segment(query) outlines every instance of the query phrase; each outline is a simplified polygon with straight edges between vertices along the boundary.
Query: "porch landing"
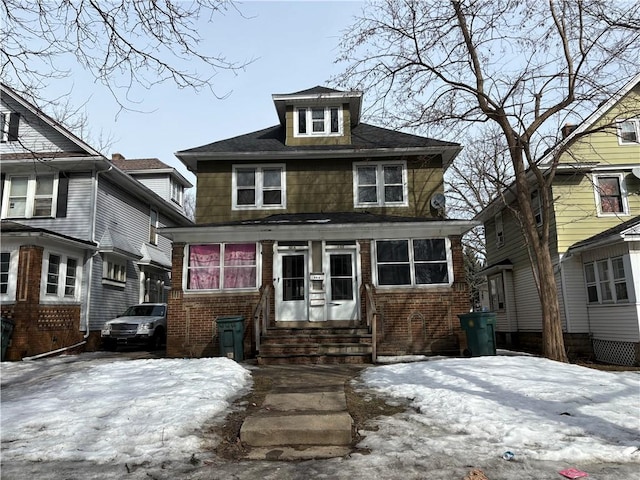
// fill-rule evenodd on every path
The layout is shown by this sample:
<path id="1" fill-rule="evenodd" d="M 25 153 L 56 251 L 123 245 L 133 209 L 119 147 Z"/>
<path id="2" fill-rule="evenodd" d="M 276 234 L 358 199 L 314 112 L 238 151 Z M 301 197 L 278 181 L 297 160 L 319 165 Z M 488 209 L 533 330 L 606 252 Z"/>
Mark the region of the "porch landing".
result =
<path id="1" fill-rule="evenodd" d="M 259 365 L 305 364 L 366 364 L 372 362 L 372 337 L 367 328 L 349 321 L 309 322 L 278 322 L 277 326 L 268 328 L 261 338 L 260 350 L 257 358 Z"/>

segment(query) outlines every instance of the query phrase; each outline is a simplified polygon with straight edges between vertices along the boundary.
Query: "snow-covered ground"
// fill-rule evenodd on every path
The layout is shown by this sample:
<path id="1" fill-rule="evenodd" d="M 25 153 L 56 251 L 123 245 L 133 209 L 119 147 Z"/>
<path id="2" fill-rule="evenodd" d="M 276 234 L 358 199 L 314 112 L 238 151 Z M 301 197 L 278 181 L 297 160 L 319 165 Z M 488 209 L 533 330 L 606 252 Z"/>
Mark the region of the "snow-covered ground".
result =
<path id="1" fill-rule="evenodd" d="M 256 478 L 293 479 L 304 478 L 459 479 L 473 467 L 482 468 L 491 480 L 564 478 L 556 472 L 574 466 L 590 473 L 590 479 L 640 479 L 640 372 L 605 372 L 529 356 L 504 355 L 466 359 L 439 359 L 408 363 L 392 363 L 363 370 L 358 386 L 412 406 L 406 413 L 378 419 L 375 426 L 360 433 L 365 437 L 359 447 L 370 449 L 371 454 L 353 454 L 348 458 L 285 464 L 281 462 L 221 462 L 203 440 L 203 425 L 223 420 L 233 400 L 247 392 L 251 385 L 251 371 L 225 358 L 189 359 L 126 359 L 112 355 L 99 353 L 15 363 L 2 363 L 1 419 L 2 467 L 8 478 L 160 478 Z M 512 461 L 501 459 L 506 450 L 515 453 Z"/>

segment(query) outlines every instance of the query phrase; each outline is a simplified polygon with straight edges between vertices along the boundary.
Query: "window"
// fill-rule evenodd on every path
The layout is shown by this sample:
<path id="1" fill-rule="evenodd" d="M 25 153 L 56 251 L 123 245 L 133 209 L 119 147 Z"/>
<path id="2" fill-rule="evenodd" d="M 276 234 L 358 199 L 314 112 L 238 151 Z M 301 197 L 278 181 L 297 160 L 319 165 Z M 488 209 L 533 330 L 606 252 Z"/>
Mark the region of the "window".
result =
<path id="1" fill-rule="evenodd" d="M 232 200 L 234 209 L 261 209 L 286 208 L 285 176 L 284 165 L 252 165 L 250 166 L 233 166 L 232 191 Z"/>
<path id="2" fill-rule="evenodd" d="M 28 176 L 12 176 L 8 178 L 5 196 L 6 202 L 5 210 L 3 213 L 5 218 L 21 218 L 54 217 L 55 209 L 55 201 L 58 183 L 58 179 L 56 175 L 34 175 Z"/>
<path id="3" fill-rule="evenodd" d="M 354 189 L 355 207 L 388 206 L 407 206 L 408 192 L 407 194 L 406 166 L 406 162 L 366 162 L 366 163 L 354 163 Z"/>
<path id="4" fill-rule="evenodd" d="M 45 272 L 44 285 L 45 299 L 62 300 L 76 300 L 78 297 L 79 275 L 79 263 L 77 259 L 60 254 L 54 253 L 49 253 L 45 258 L 47 259 L 43 269 Z"/>
<path id="5" fill-rule="evenodd" d="M 596 200 L 599 215 L 605 215 L 628 214 L 628 209 L 626 195 L 622 174 L 615 175 L 596 175 L 594 178 Z"/>
<path id="6" fill-rule="evenodd" d="M 322 107 L 296 108 L 294 116 L 294 136 L 302 136 L 317 135 L 321 136 L 338 135 L 342 135 L 342 107 Z"/>
<path id="7" fill-rule="evenodd" d="M 584 264 L 585 282 L 587 290 L 587 295 L 588 303 L 625 303 L 629 301 L 625 268 L 623 257 L 614 257 Z"/>
<path id="8" fill-rule="evenodd" d="M 9 289 L 9 285 L 10 261 L 10 256 L 11 256 L 9 252 L 0 252 L 0 294 L 7 294 Z"/>
<path id="9" fill-rule="evenodd" d="M 537 190 L 531 193 L 531 201 L 534 218 L 537 226 L 541 226 L 543 222 L 542 209 L 542 204 L 540 196 Z"/>
<path id="10" fill-rule="evenodd" d="M 490 303 L 490 307 L 492 311 L 500 311 L 504 310 L 505 306 L 504 293 L 504 283 L 502 273 L 494 276 L 489 277 L 489 287 Z"/>
<path id="11" fill-rule="evenodd" d="M 628 119 L 620 122 L 618 122 L 618 140 L 620 145 L 633 144 L 638 144 L 640 141 L 640 118 L 636 118 L 632 119 Z"/>
<path id="12" fill-rule="evenodd" d="M 377 283 L 381 286 L 411 286 L 441 284 L 449 284 L 451 280 L 450 268 L 448 251 L 450 247 L 447 239 L 415 239 L 411 240 L 392 240 L 376 241 L 376 263 Z"/>
<path id="13" fill-rule="evenodd" d="M 255 289 L 257 285 L 257 248 L 255 243 L 219 244 L 188 245 L 188 260 L 186 280 L 186 290 L 220 290 Z"/>
<path id="14" fill-rule="evenodd" d="M 158 223 L 158 211 L 152 208 L 150 211 L 149 243 L 157 246 L 158 237 L 157 233 Z"/>
<path id="15" fill-rule="evenodd" d="M 494 220 L 495 224 L 496 246 L 500 247 L 504 245 L 504 229 L 503 225 L 502 212 L 495 215 Z"/>
<path id="16" fill-rule="evenodd" d="M 20 114 L 16 112 L 9 113 L 4 113 L 0 114 L 0 124 L 2 129 L 0 138 L 2 142 L 10 142 L 18 140 L 18 135 Z"/>
<path id="17" fill-rule="evenodd" d="M 109 284 L 117 286 L 124 286 L 127 277 L 126 272 L 126 259 L 106 254 L 103 263 L 102 284 Z"/>
<path id="18" fill-rule="evenodd" d="M 174 179 L 171 179 L 171 200 L 179 205 L 182 205 L 183 199 L 183 188 L 181 184 Z"/>

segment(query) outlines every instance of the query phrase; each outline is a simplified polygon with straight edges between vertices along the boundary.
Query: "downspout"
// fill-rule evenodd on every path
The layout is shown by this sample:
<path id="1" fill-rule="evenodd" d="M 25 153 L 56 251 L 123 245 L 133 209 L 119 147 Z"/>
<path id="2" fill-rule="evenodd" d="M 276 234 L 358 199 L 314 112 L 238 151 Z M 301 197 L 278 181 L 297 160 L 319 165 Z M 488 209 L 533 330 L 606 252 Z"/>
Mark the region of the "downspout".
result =
<path id="1" fill-rule="evenodd" d="M 98 186 L 98 178 L 101 173 L 105 173 L 111 171 L 114 165 L 109 165 L 109 167 L 103 170 L 97 170 L 95 174 L 92 211 L 91 226 L 91 240 L 94 244 L 98 243 L 95 237 L 96 231 L 97 208 Z M 89 257 L 90 264 L 87 287 L 85 318 L 85 331 L 84 338 L 85 344 L 90 332 L 90 327 L 89 322 L 91 306 L 91 291 L 93 268 L 93 259 L 98 253 L 97 251 Z"/>

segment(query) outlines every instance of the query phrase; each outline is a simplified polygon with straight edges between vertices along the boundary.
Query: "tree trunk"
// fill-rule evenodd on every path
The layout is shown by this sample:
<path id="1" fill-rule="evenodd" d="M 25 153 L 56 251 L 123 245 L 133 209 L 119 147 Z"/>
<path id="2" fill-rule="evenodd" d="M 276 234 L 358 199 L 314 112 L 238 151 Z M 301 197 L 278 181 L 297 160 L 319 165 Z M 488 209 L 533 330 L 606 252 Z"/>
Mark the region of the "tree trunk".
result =
<path id="1" fill-rule="evenodd" d="M 548 246 L 546 245 L 539 245 L 533 252 L 536 258 L 536 265 L 531 267 L 537 269 L 539 293 L 542 315 L 542 339 L 543 355 L 547 358 L 566 363 L 568 360 L 565 349 L 562 327 L 562 321 L 560 313 L 558 291 Z"/>

